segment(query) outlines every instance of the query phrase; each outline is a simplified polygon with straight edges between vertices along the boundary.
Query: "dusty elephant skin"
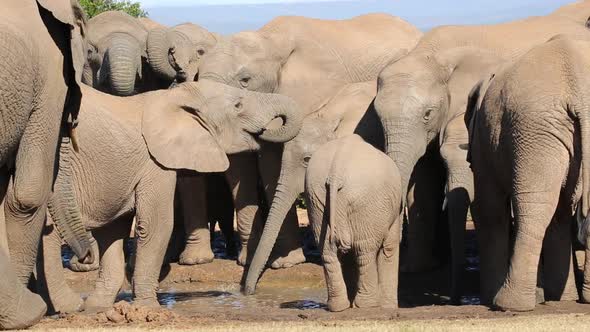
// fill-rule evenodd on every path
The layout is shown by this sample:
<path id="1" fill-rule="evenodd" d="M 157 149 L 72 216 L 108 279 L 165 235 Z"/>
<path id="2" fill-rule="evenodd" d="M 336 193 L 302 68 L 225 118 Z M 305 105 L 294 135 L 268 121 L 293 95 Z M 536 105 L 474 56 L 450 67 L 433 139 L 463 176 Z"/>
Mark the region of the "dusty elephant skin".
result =
<path id="1" fill-rule="evenodd" d="M 119 96 L 127 96 L 142 92 L 158 89 L 167 88 L 171 82 L 160 80 L 155 74 L 147 62 L 146 43 L 148 31 L 139 20 L 123 12 L 115 11 L 107 11 L 96 16 L 88 21 L 88 38 L 90 46 L 84 71 L 83 79 L 84 83 L 107 93 Z"/>
<path id="2" fill-rule="evenodd" d="M 149 64 L 157 75 L 166 80 L 171 82 L 175 80 L 180 82 L 189 81 L 196 81 L 200 59 L 215 46 L 220 37 L 195 24 L 189 23 L 185 23 L 169 28 L 156 28 L 149 31 L 146 48 Z"/>
<path id="3" fill-rule="evenodd" d="M 557 33 L 587 33 L 586 27 L 563 15 L 554 14 L 542 17 L 534 17 L 508 23 L 485 26 L 448 26 L 435 28 L 424 36 L 413 51 L 398 61 L 387 66 L 380 74 L 375 106 L 384 128 L 387 154 L 397 163 L 402 179 L 402 187 L 409 192 L 407 199 L 409 211 L 409 254 L 417 246 L 419 255 L 406 257 L 410 264 L 407 271 L 422 270 L 432 267 L 433 253 L 432 243 L 420 243 L 419 239 L 428 229 L 412 230 L 412 224 L 429 225 L 432 230 L 440 213 L 442 202 L 438 198 L 438 182 L 415 173 L 425 161 L 442 157 L 443 163 L 437 166 L 443 173 L 446 184 L 446 206 L 449 218 L 453 272 L 453 299 L 457 304 L 461 293 L 460 288 L 464 257 L 463 241 L 466 215 L 473 191 L 472 176 L 466 161 L 467 129 L 461 124 L 460 115 L 464 113 L 469 91 L 494 62 L 494 58 L 512 60 L 523 54 L 532 47 L 546 41 Z M 482 273 L 484 277 L 491 273 L 482 261 Z M 585 11 L 588 17 L 590 11 L 583 3 L 578 11 Z M 490 302 L 489 293 L 484 292 L 484 301 Z M 422 187 L 421 194 L 412 188 Z"/>
<path id="4" fill-rule="evenodd" d="M 368 144 L 359 135 L 352 135 L 329 142 L 318 149 L 311 159 L 305 177 L 306 199 L 311 227 L 323 260 L 328 292 L 328 308 L 332 311 L 341 311 L 350 307 L 351 303 L 358 308 L 378 306 L 397 308 L 397 298 L 399 251 L 402 206 L 400 177 L 395 164 L 389 157 Z M 351 261 L 343 263 L 341 257 L 346 254 L 352 255 Z M 355 268 L 359 271 L 356 281 L 353 277 Z"/>
<path id="5" fill-rule="evenodd" d="M 290 98 L 278 95 L 250 92 L 208 81 L 181 84 L 175 89 L 152 92 L 124 98 L 111 96 L 83 86 L 81 123 L 78 129 L 79 134 L 80 152 L 72 156 L 72 172 L 75 202 L 79 207 L 84 225 L 92 231 L 98 243 L 101 261 L 95 289 L 86 301 L 86 309 L 99 309 L 112 306 L 124 280 L 123 240 L 129 233 L 131 221 L 135 214 L 137 221 L 136 228 L 137 244 L 132 284 L 135 303 L 150 306 L 158 306 L 156 295 L 160 270 L 172 229 L 174 192 L 176 183 L 176 170 L 191 170 L 201 172 L 223 172 L 228 166 L 227 154 L 259 150 L 257 137 L 263 140 L 268 134 L 275 140 L 290 140 L 296 135 L 301 124 L 295 104 Z M 79 297 L 70 291 L 64 281 L 57 235 L 49 224 L 44 239 L 44 272 L 51 302 L 56 311 L 65 312 L 79 309 L 80 303 Z M 279 116 L 286 119 L 285 128 L 264 129 L 272 119 Z M 49 200 L 57 200 L 65 193 L 57 192 Z"/>
<path id="6" fill-rule="evenodd" d="M 590 139 L 588 135 L 590 121 L 588 89 L 590 85 L 588 78 L 590 65 L 590 39 L 584 35 L 574 36 L 560 35 L 533 49 L 513 64 L 509 65 L 479 83 L 470 96 L 470 109 L 465 119 L 470 125 L 470 155 L 475 187 L 474 212 L 477 222 L 482 269 L 482 288 L 493 301 L 494 306 L 504 310 L 525 311 L 534 309 L 539 265 L 548 267 L 540 273 L 544 278 L 545 297 L 551 300 L 575 300 L 577 296 L 573 274 L 571 226 L 575 209 L 579 208 L 582 218 L 588 217 L 590 181 Z M 582 243 L 586 243 L 586 257 L 581 301 L 590 302 L 590 260 L 587 228 L 581 234 Z M 514 241 L 510 239 L 511 208 L 513 212 Z M 538 76 L 540 69 L 545 74 Z"/>
<path id="7" fill-rule="evenodd" d="M 1 179 L 0 198 L 4 200 L 10 260 L 3 249 L 0 253 L 0 329 L 25 328 L 36 323 L 46 311 L 46 306 L 39 296 L 30 292 L 26 287 L 35 264 L 39 239 L 45 218 L 45 207 L 54 179 L 54 170 L 62 120 L 70 116 L 75 119 L 79 106 L 79 83 L 85 57 L 84 42 L 85 16 L 76 1 L 64 0 L 55 1 L 7 0 L 2 3 L 0 19 L 0 117 L 4 126 L 0 141 L 0 159 Z M 10 177 L 15 189 L 11 193 L 6 192 Z M 87 253 L 88 248 L 81 244 L 77 249 L 81 253 Z M 63 136 L 61 144 L 69 144 L 69 137 Z"/>
<path id="8" fill-rule="evenodd" d="M 388 63 L 397 59 L 414 47 L 421 34 L 415 27 L 399 18 L 382 14 L 373 14 L 340 21 L 319 20 L 300 17 L 278 17 L 256 32 L 242 32 L 223 40 L 201 61 L 199 77 L 217 80 L 241 88 L 264 92 L 277 92 L 293 98 L 301 107 L 302 115 L 306 116 L 319 111 L 335 102 L 347 99 L 354 108 L 359 107 L 354 96 L 340 94 L 352 85 L 364 82 L 376 81 L 379 71 Z M 305 260 L 297 236 L 295 211 L 292 206 L 284 219 L 278 216 L 267 223 L 249 270 L 246 292 L 254 291 L 255 284 L 270 256 L 270 266 L 274 268 L 289 267 Z M 258 162 L 267 201 L 280 200 L 275 194 L 280 173 L 284 171 L 281 167 L 282 147 L 270 146 L 262 148 Z M 260 216 L 256 206 L 242 204 L 235 198 L 239 224 L 252 225 L 254 219 Z M 258 171 L 239 162 L 231 176 L 241 179 L 258 179 Z M 240 184 L 240 190 L 249 197 L 257 197 L 256 180 L 248 180 L 250 187 Z M 251 252 L 241 254 L 242 263 L 253 258 Z M 370 103 L 369 99 L 361 109 L 366 109 Z M 230 179 L 231 184 L 239 181 Z M 253 200 L 255 205 L 261 199 Z"/>

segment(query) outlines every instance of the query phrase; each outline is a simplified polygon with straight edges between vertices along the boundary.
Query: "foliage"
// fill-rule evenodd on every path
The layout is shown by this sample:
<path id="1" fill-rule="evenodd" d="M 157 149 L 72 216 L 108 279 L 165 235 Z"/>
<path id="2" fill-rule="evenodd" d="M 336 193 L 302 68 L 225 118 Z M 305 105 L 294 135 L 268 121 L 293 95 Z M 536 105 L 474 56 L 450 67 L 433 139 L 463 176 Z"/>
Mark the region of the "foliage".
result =
<path id="1" fill-rule="evenodd" d="M 301 195 L 297 198 L 296 202 L 296 206 L 299 208 L 303 209 L 307 209 L 306 203 L 304 198 L 303 195 Z"/>
<path id="2" fill-rule="evenodd" d="M 134 17 L 147 17 L 148 13 L 141 8 L 141 4 L 138 2 L 132 2 L 128 0 L 80 0 L 80 4 L 84 9 L 88 17 L 91 18 L 103 12 L 112 10 L 123 11 L 130 15 Z"/>

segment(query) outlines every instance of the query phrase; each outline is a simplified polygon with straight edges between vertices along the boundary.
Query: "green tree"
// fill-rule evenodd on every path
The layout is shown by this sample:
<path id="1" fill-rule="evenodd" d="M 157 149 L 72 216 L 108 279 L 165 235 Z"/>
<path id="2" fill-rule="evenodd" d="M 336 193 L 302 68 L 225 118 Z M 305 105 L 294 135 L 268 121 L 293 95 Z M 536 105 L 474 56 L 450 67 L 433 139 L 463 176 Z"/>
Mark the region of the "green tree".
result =
<path id="1" fill-rule="evenodd" d="M 140 3 L 136 2 L 132 2 L 128 0 L 80 0 L 79 2 L 84 9 L 89 19 L 103 12 L 113 10 L 123 11 L 130 15 L 134 17 L 147 17 L 148 13 L 142 9 Z"/>

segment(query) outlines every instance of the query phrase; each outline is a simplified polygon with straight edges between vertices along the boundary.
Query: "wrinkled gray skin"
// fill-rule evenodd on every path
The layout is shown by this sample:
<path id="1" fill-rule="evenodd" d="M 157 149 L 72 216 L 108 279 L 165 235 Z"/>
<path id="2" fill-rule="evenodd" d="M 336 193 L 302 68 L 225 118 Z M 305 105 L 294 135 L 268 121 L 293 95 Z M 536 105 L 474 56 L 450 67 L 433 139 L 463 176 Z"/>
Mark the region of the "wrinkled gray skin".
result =
<path id="1" fill-rule="evenodd" d="M 104 92 L 119 96 L 127 96 L 142 92 L 169 87 L 170 82 L 163 82 L 156 78 L 147 62 L 146 41 L 149 31 L 137 19 L 123 12 L 117 11 L 110 11 L 99 14 L 88 21 L 88 39 L 91 46 L 87 56 L 87 63 L 84 71 L 83 82 Z"/>
<path id="2" fill-rule="evenodd" d="M 95 289 L 86 301 L 86 308 L 104 308 L 112 305 L 124 280 L 123 240 L 129 233 L 132 219 L 135 214 L 137 245 L 132 283 L 135 303 L 157 307 L 156 293 L 159 273 L 172 230 L 174 209 L 173 204 L 177 170 L 181 169 L 202 172 L 223 172 L 228 166 L 227 154 L 258 150 L 260 145 L 257 138 L 280 142 L 292 139 L 300 129 L 301 121 L 297 114 L 296 104 L 288 97 L 250 92 L 212 82 L 202 81 L 183 84 L 174 89 L 158 91 L 125 98 L 111 96 L 83 86 L 81 124 L 78 128 L 81 151 L 73 156 L 72 173 L 76 201 L 84 224 L 96 238 L 100 253 L 100 267 Z M 77 311 L 81 304 L 80 298 L 67 287 L 61 265 L 60 246 L 61 240 L 49 223 L 43 241 L 44 259 L 43 268 L 52 305 L 57 312 Z M 265 126 L 277 116 L 287 118 L 288 124 L 276 130 L 265 130 Z M 50 200 L 59 200 L 62 193 L 57 191 Z"/>
<path id="3" fill-rule="evenodd" d="M 217 80 L 241 88 L 263 92 L 276 92 L 292 97 L 301 107 L 302 114 L 306 116 L 319 111 L 335 100 L 337 95 L 350 84 L 376 80 L 379 71 L 389 62 L 399 58 L 415 45 L 421 34 L 416 28 L 401 19 L 389 15 L 373 14 L 338 21 L 322 20 L 299 17 L 278 17 L 256 32 L 242 32 L 223 40 L 201 61 L 199 76 Z M 298 236 L 298 226 L 294 205 L 284 219 L 274 218 L 276 222 L 264 224 L 263 235 L 253 258 L 250 243 L 257 240 L 254 235 L 252 242 L 240 233 L 242 240 L 246 239 L 248 251 L 240 254 L 242 263 L 252 259 L 245 288 L 246 293 L 254 292 L 256 282 L 270 259 L 270 267 L 277 268 L 293 266 L 305 261 Z M 259 158 L 256 170 L 256 160 L 241 160 L 230 167 L 230 182 L 241 186 L 234 198 L 238 216 L 238 224 L 246 225 L 261 224 L 256 185 L 258 176 L 262 177 L 267 202 L 273 202 L 277 182 L 280 172 L 282 146 L 264 146 Z M 241 201 L 242 197 L 250 200 L 245 202 Z"/>
<path id="4" fill-rule="evenodd" d="M 376 82 L 365 82 L 350 85 L 335 97 L 336 101 L 324 108 L 319 112 L 310 115 L 305 118 L 299 135 L 294 139 L 284 144 L 281 163 L 281 173 L 277 182 L 277 188 L 266 223 L 281 223 L 286 217 L 289 211 L 299 195 L 304 192 L 305 173 L 311 156 L 316 150 L 324 144 L 334 139 L 356 133 L 376 146 L 383 148 L 382 128 L 373 108 L 367 109 L 366 105 L 373 99 L 376 89 Z"/>
<path id="5" fill-rule="evenodd" d="M 169 28 L 162 27 L 150 30 L 147 39 L 147 55 L 150 66 L 157 75 L 163 79 L 171 82 L 175 80 L 178 82 L 191 81 L 196 81 L 196 76 L 198 72 L 198 66 L 201 58 L 216 45 L 217 41 L 220 37 L 195 24 L 189 23 L 185 23 Z"/>
<path id="6" fill-rule="evenodd" d="M 446 183 L 446 197 L 452 247 L 452 300 L 457 304 L 460 298 L 460 279 L 464 257 L 463 246 L 464 226 L 471 195 L 471 175 L 465 159 L 467 130 L 456 118 L 463 112 L 470 89 L 486 71 L 486 66 L 469 65 L 474 60 L 479 58 L 478 52 L 487 52 L 499 58 L 514 59 L 521 55 L 532 47 L 545 41 L 560 32 L 587 33 L 585 26 L 560 15 L 550 15 L 543 17 L 533 17 L 518 21 L 488 26 L 448 26 L 436 28 L 428 32 L 408 55 L 386 67 L 379 76 L 378 92 L 375 102 L 375 106 L 385 131 L 387 154 L 397 163 L 402 179 L 402 187 L 408 191 L 407 202 L 409 213 L 408 262 L 415 265 L 406 269 L 412 271 L 430 269 L 435 263 L 433 252 L 433 232 L 441 211 L 440 182 Z M 423 176 L 439 172 L 442 176 L 434 179 Z M 442 158 L 442 162 L 433 165 L 429 162 Z M 414 228 L 413 225 L 424 225 L 424 229 Z M 466 63 L 471 69 L 461 70 Z M 489 273 L 482 270 L 482 277 Z M 460 83 L 453 86 L 455 79 Z M 490 300 L 484 295 L 484 302 Z M 444 132 L 449 125 L 449 132 Z"/>
<path id="7" fill-rule="evenodd" d="M 576 300 L 577 296 L 573 274 L 571 224 L 576 208 L 583 218 L 588 217 L 590 182 L 590 130 L 589 88 L 590 42 L 587 36 L 579 37 L 556 36 L 550 41 L 533 49 L 513 64 L 508 64 L 493 76 L 488 76 L 474 88 L 470 96 L 469 111 L 465 117 L 470 129 L 470 144 L 469 153 L 474 176 L 475 194 L 472 210 L 477 223 L 482 271 L 487 273 L 482 278 L 482 293 L 493 299 L 493 305 L 503 310 L 526 311 L 534 309 L 538 274 L 544 277 L 545 298 L 549 300 Z M 585 270 L 581 297 L 582 302 L 590 302 L 590 234 L 585 226 L 579 234 L 580 241 L 586 244 Z M 539 262 L 550 268 L 538 271 Z"/>
<path id="8" fill-rule="evenodd" d="M 4 126 L 0 140 L 0 200 L 4 200 L 6 229 L 10 254 L 10 262 L 5 250 L 0 250 L 0 329 L 12 329 L 25 328 L 36 323 L 46 311 L 46 306 L 40 297 L 30 292 L 26 287 L 35 264 L 38 245 L 45 217 L 46 204 L 54 179 L 55 164 L 63 113 L 78 111 L 79 94 L 78 85 L 84 61 L 84 42 L 83 37 L 85 21 L 83 12 L 75 1 L 65 0 L 54 1 L 8 0 L 3 2 L 0 14 L 0 116 Z M 7 194 L 9 176 L 15 190 Z M 71 103 L 66 104 L 68 89 Z"/>
<path id="9" fill-rule="evenodd" d="M 373 147 L 357 135 L 351 135 L 326 143 L 314 153 L 309 163 L 305 178 L 305 194 L 310 224 L 323 261 L 328 293 L 328 307 L 330 311 L 342 311 L 352 306 L 360 308 L 379 306 L 397 308 L 397 294 L 402 202 L 401 180 L 395 164 L 388 156 Z M 352 277 L 354 269 L 358 270 L 357 281 Z M 343 261 L 345 256 L 353 261 Z"/>

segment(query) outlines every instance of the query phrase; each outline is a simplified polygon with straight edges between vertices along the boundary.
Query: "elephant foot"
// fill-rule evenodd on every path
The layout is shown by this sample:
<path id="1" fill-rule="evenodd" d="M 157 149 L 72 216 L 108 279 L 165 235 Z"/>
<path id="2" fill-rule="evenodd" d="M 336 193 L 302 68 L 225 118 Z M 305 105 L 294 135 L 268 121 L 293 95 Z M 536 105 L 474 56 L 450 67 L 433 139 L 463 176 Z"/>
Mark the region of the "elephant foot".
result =
<path id="1" fill-rule="evenodd" d="M 24 289 L 23 295 L 20 298 L 18 304 L 11 310 L 7 313 L 0 313 L 0 329 L 5 329 L 9 330 L 16 329 L 24 329 L 34 325 L 35 324 L 40 321 L 47 311 L 47 306 L 40 296 Z"/>
<path id="2" fill-rule="evenodd" d="M 133 301 L 133 305 L 139 307 L 155 308 L 159 308 L 161 307 L 157 299 L 145 298 L 147 299 L 136 299 Z"/>
<path id="3" fill-rule="evenodd" d="M 302 248 L 298 248 L 288 253 L 288 255 L 283 257 L 283 256 L 277 258 L 273 260 L 270 266 L 273 269 L 278 269 L 289 268 L 296 265 L 303 263 L 306 261 Z"/>
<path id="4" fill-rule="evenodd" d="M 590 304 L 590 288 L 583 286 L 582 289 L 581 295 L 580 302 L 587 304 Z"/>
<path id="5" fill-rule="evenodd" d="M 98 313 L 106 311 L 112 307 L 114 303 L 114 297 L 107 295 L 91 294 L 86 300 L 84 304 L 84 311 L 92 313 Z"/>
<path id="6" fill-rule="evenodd" d="M 328 299 L 328 310 L 332 312 L 340 312 L 350 308 L 351 306 L 349 299 L 345 296 L 341 296 L 343 297 L 332 298 Z"/>
<path id="7" fill-rule="evenodd" d="M 77 294 L 70 290 L 62 292 L 65 293 L 50 299 L 54 310 L 59 313 L 73 313 L 78 312 L 82 310 L 84 306 L 84 302 L 81 297 Z"/>
<path id="8" fill-rule="evenodd" d="M 179 260 L 179 264 L 184 265 L 196 265 L 209 263 L 213 261 L 214 255 L 212 251 L 209 243 L 204 244 L 194 245 L 187 245 L 183 252 L 181 254 Z"/>
<path id="9" fill-rule="evenodd" d="M 248 256 L 247 249 L 243 246 L 238 256 L 237 261 L 238 265 L 241 266 L 245 266 L 249 264 L 250 263 L 249 260 Z"/>
<path id="10" fill-rule="evenodd" d="M 535 294 L 531 294 L 528 297 L 527 294 L 519 294 L 513 291 L 509 288 L 504 285 L 500 290 L 494 299 L 493 303 L 493 307 L 499 310 L 506 311 L 515 311 L 519 312 L 526 311 L 530 311 L 534 310 L 536 303 L 536 298 Z"/>
<path id="11" fill-rule="evenodd" d="M 375 296 L 373 296 L 357 294 L 353 303 L 353 307 L 356 308 L 366 308 L 377 307 L 379 306 L 379 302 Z"/>

